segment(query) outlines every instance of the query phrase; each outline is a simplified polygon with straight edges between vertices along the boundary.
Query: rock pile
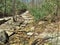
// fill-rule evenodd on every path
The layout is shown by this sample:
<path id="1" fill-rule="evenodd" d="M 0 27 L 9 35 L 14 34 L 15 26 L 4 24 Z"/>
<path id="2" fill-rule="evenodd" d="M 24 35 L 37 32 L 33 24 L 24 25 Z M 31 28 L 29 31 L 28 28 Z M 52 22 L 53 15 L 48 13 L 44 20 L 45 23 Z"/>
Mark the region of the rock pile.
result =
<path id="1" fill-rule="evenodd" d="M 29 14 L 29 11 L 26 11 L 26 12 L 20 15 L 17 15 L 14 17 L 16 21 L 15 23 L 13 20 L 13 17 L 8 21 L 1 25 L 0 26 L 0 32 L 2 30 L 6 31 L 6 32 L 8 35 L 9 36 L 14 32 L 18 34 L 14 34 L 11 38 L 8 39 L 14 39 L 16 35 L 19 41 L 20 33 L 22 31 L 24 31 L 25 26 L 28 24 L 33 22 L 34 21 L 32 15 Z M 4 34 L 3 34 L 4 36 L 6 35 Z M 20 34 L 22 35 L 24 34 Z M 20 32 L 19 33 L 19 31 L 20 31 Z M 14 35 L 15 35 L 15 36 L 14 37 Z M 21 36 L 21 37 L 22 37 L 23 36 Z M 11 40 L 10 41 L 11 43 Z"/>

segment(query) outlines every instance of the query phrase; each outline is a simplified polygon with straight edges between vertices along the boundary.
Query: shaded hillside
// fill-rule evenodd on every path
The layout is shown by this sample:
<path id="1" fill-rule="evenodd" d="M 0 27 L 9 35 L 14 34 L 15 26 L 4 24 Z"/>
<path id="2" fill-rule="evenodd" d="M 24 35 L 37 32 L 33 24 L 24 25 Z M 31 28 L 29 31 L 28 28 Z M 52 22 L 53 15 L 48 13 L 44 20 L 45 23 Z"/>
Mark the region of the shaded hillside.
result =
<path id="1" fill-rule="evenodd" d="M 0 18 L 8 17 L 12 16 L 12 15 L 5 13 L 4 15 L 1 11 L 0 13 Z"/>

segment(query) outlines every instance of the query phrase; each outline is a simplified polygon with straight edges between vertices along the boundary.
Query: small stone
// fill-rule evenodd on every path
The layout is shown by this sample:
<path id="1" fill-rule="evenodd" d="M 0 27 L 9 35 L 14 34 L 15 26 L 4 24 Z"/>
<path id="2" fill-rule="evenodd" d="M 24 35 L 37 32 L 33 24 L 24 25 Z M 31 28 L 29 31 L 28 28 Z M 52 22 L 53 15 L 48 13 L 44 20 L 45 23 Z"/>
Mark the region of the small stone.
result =
<path id="1" fill-rule="evenodd" d="M 28 32 L 27 35 L 31 35 L 29 36 L 33 35 L 33 32 Z"/>
<path id="2" fill-rule="evenodd" d="M 41 21 L 38 23 L 39 25 L 44 23 L 44 21 Z"/>
<path id="3" fill-rule="evenodd" d="M 34 30 L 35 28 L 36 27 L 31 27 L 31 30 Z"/>
<path id="4" fill-rule="evenodd" d="M 6 31 L 9 37 L 13 32 L 12 32 Z"/>

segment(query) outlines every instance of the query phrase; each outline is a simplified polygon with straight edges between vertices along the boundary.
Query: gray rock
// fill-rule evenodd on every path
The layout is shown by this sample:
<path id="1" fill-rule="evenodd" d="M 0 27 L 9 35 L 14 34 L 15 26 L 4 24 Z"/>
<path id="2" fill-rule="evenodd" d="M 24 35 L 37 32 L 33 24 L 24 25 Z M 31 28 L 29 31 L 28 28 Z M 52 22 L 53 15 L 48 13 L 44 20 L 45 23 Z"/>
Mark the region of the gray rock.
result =
<path id="1" fill-rule="evenodd" d="M 9 39 L 9 37 L 7 33 L 5 32 L 7 31 L 2 30 L 4 31 L 0 31 L 0 43 L 7 43 Z"/>

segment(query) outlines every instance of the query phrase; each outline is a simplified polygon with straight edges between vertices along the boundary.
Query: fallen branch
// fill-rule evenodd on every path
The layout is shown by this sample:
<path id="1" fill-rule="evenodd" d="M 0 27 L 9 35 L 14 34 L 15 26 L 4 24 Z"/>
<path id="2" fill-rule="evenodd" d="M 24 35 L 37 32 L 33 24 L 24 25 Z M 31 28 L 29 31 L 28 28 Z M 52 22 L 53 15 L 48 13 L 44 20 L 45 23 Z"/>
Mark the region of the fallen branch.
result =
<path id="1" fill-rule="evenodd" d="M 43 44 L 48 41 L 50 40 L 48 39 L 53 39 L 59 37 L 59 35 L 54 37 L 49 37 L 41 39 L 39 38 L 35 40 L 34 41 L 31 45 L 37 45 L 35 44 L 39 45 Z"/>
<path id="2" fill-rule="evenodd" d="M 10 20 L 10 18 L 8 19 L 5 20 L 5 19 L 0 20 L 0 25 L 5 23 L 6 22 Z"/>

